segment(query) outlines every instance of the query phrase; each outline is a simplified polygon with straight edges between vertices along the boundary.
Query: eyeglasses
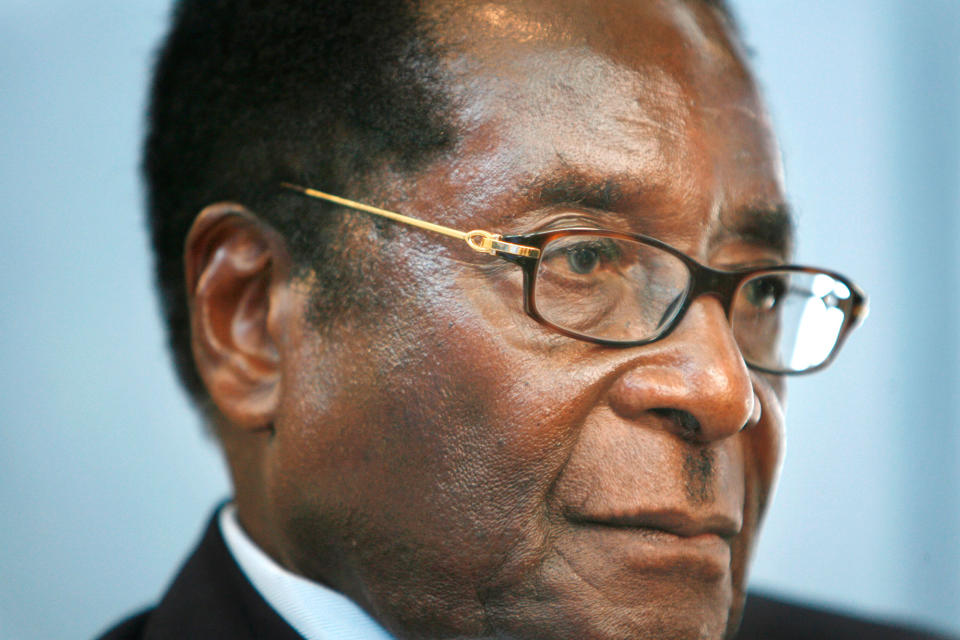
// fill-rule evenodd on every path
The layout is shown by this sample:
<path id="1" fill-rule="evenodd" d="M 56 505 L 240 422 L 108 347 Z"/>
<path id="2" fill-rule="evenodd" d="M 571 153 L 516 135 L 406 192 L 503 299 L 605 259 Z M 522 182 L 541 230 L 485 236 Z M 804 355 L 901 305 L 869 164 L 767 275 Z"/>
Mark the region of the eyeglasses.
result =
<path id="1" fill-rule="evenodd" d="M 666 337 L 678 326 L 687 310 L 700 295 L 715 295 L 723 306 L 744 360 L 752 369 L 775 374 L 796 374 L 816 371 L 830 363 L 848 335 L 868 314 L 867 296 L 847 278 L 835 272 L 797 265 L 781 265 L 729 270 L 709 268 L 663 242 L 647 236 L 588 228 L 571 228 L 505 236 L 481 230 L 460 231 L 290 183 L 281 186 L 315 198 L 463 240 L 475 251 L 498 256 L 522 267 L 524 278 L 524 310 L 533 319 L 563 335 L 613 348 L 645 345 Z"/>

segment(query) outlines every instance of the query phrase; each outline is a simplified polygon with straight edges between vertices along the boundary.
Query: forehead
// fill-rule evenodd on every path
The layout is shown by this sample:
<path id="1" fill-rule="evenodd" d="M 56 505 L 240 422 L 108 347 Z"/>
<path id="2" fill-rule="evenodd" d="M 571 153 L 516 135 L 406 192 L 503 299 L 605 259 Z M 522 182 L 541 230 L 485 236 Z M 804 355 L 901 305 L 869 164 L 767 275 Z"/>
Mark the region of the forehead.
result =
<path id="1" fill-rule="evenodd" d="M 433 8 L 458 102 L 458 124 L 463 134 L 460 149 L 447 163 L 446 183 L 466 197 L 468 207 L 497 198 L 507 200 L 549 198 L 564 191 L 553 187 L 565 184 L 613 194 L 623 207 L 644 207 L 648 223 L 660 212 L 677 222 L 685 216 L 701 226 L 707 216 L 714 227 L 741 211 L 783 211 L 782 180 L 777 147 L 753 82 L 721 13 L 702 2 L 511 1 L 445 5 Z M 510 217 L 524 206 L 502 203 L 498 210 Z"/>

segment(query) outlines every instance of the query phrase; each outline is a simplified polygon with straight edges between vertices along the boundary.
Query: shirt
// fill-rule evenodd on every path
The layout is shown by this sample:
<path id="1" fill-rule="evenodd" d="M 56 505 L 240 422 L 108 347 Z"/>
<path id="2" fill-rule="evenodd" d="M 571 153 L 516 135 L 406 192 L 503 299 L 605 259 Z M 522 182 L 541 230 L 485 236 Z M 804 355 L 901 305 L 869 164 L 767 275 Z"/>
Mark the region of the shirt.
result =
<path id="1" fill-rule="evenodd" d="M 243 573 L 263 598 L 285 621 L 307 640 L 394 640 L 392 636 L 365 611 L 351 600 L 338 592 L 289 571 L 279 565 L 255 544 L 242 529 L 237 518 L 235 506 L 231 503 L 222 508 L 219 515 L 219 525 L 227 547 Z"/>

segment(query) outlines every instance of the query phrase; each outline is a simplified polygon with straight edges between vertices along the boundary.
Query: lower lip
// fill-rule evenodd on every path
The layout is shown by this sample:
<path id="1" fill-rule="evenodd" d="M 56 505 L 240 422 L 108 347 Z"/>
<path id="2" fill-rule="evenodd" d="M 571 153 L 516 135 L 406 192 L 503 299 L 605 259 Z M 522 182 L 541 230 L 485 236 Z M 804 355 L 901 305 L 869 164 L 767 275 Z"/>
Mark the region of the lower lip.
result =
<path id="1" fill-rule="evenodd" d="M 686 537 L 655 529 L 612 526 L 600 524 L 577 525 L 582 535 L 587 537 L 582 541 L 605 555 L 614 557 L 625 564 L 625 568 L 650 573 L 661 573 L 674 575 L 681 573 L 687 577 L 695 577 L 709 582 L 725 578 L 730 574 L 731 550 L 729 542 L 717 534 L 707 533 Z"/>

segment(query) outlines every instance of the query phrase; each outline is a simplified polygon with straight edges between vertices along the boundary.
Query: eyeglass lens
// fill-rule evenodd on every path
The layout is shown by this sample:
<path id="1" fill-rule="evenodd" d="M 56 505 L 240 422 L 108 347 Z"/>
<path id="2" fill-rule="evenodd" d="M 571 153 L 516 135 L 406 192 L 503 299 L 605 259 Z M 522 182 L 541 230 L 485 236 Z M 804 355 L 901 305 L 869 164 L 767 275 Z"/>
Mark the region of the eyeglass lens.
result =
<path id="1" fill-rule="evenodd" d="M 742 353 L 747 361 L 772 370 L 799 372 L 818 366 L 829 358 L 838 341 L 846 316 L 844 309 L 851 296 L 849 288 L 842 282 L 827 274 L 789 271 L 760 274 L 742 283 L 734 298 L 731 313 L 731 324 Z"/>
<path id="2" fill-rule="evenodd" d="M 560 237 L 543 247 L 534 283 L 534 305 L 544 320 L 561 328 L 590 338 L 621 342 L 638 342 L 653 339 L 674 321 L 692 284 L 690 270 L 680 258 L 660 248 L 633 240 L 595 235 L 570 235 Z M 772 269 L 760 273 L 741 284 L 734 296 L 730 316 L 731 326 L 746 361 L 755 366 L 780 372 L 799 372 L 822 364 L 832 353 L 844 324 L 844 303 L 852 294 L 841 281 L 827 274 Z"/>

